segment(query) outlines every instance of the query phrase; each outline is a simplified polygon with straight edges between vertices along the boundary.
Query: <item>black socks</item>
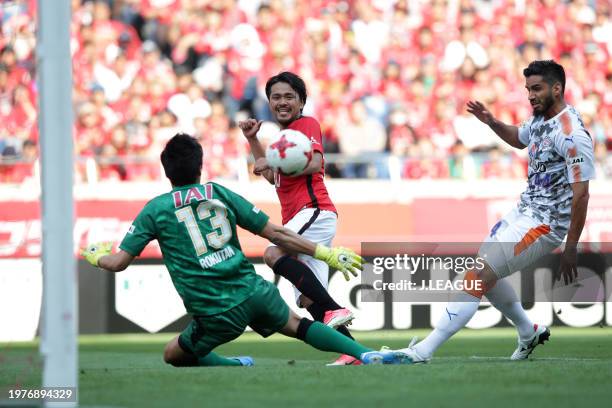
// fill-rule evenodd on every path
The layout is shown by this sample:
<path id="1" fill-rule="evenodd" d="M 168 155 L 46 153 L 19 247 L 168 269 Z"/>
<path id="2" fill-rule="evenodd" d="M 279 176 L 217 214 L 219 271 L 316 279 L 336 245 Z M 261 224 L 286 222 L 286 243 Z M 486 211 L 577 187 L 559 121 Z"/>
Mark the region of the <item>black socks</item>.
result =
<path id="1" fill-rule="evenodd" d="M 288 280 L 301 292 L 315 303 L 319 305 L 323 309 L 323 313 L 328 310 L 335 310 L 343 308 L 336 303 L 316 277 L 310 268 L 300 261 L 289 255 L 285 255 L 277 260 L 272 269 L 274 273 L 284 277 Z"/>

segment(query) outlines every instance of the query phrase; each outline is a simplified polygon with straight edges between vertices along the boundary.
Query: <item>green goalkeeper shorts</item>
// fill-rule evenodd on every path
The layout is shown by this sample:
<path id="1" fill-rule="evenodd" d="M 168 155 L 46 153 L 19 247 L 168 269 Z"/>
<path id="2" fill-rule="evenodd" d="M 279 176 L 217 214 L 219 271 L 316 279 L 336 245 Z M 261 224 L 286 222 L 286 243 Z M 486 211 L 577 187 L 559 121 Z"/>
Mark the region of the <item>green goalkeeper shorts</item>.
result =
<path id="1" fill-rule="evenodd" d="M 199 357 L 203 357 L 209 353 L 215 348 L 240 336 L 248 325 L 262 337 L 267 337 L 283 328 L 289 319 L 289 308 L 281 296 L 275 285 L 259 277 L 256 282 L 253 294 L 242 303 L 222 313 L 209 316 L 195 316 L 189 325 L 179 336 L 179 344 L 183 350 L 194 354 Z"/>

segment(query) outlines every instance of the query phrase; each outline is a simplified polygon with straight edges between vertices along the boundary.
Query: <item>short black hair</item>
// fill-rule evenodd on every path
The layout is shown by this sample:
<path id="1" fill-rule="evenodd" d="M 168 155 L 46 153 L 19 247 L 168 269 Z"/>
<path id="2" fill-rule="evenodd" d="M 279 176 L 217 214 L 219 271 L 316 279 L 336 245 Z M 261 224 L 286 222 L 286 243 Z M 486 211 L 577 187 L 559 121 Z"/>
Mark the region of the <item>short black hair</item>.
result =
<path id="1" fill-rule="evenodd" d="M 566 78 L 564 68 L 553 60 L 537 60 L 532 62 L 522 71 L 525 78 L 535 75 L 541 75 L 545 82 L 552 87 L 555 82 L 561 82 L 562 90 L 561 94 L 563 95 L 565 88 Z"/>
<path id="2" fill-rule="evenodd" d="M 272 86 L 276 84 L 281 82 L 286 83 L 295 91 L 296 91 L 302 103 L 306 104 L 307 96 L 306 85 L 302 78 L 295 74 L 291 72 L 286 71 L 278 74 L 268 79 L 265 89 L 268 100 L 270 99 L 271 91 Z"/>
<path id="3" fill-rule="evenodd" d="M 176 133 L 167 143 L 161 154 L 161 160 L 166 176 L 171 182 L 173 186 L 182 186 L 199 182 L 203 161 L 203 149 L 197 139 L 187 134 L 181 133 Z"/>

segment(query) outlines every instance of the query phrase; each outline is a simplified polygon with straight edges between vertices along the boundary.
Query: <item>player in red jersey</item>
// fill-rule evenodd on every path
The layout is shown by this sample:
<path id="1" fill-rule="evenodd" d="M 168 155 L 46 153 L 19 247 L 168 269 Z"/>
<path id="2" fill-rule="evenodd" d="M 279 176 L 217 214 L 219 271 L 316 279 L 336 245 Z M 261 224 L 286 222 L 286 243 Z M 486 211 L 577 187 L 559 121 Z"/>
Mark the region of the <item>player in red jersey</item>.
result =
<path id="1" fill-rule="evenodd" d="M 266 93 L 272 114 L 283 129 L 299 130 L 311 140 L 313 149 L 312 159 L 302 173 L 296 176 L 287 176 L 270 168 L 265 158 L 265 152 L 257 137 L 262 121 L 251 119 L 241 121 L 239 125 L 248 141 L 253 155 L 256 161 L 254 173 L 262 176 L 275 186 L 281 204 L 283 225 L 313 242 L 330 245 L 336 233 L 337 212 L 329 196 L 324 181 L 324 164 L 321 129 L 317 119 L 301 115 L 307 96 L 305 83 L 300 77 L 290 72 L 283 72 L 270 78 L 266 84 Z M 352 312 L 338 305 L 327 292 L 329 269 L 327 265 L 311 257 L 299 255 L 295 257 L 276 246 L 272 245 L 265 250 L 264 260 L 275 272 L 291 281 L 296 289 L 296 301 L 299 306 L 307 309 L 313 318 L 337 329 L 348 337 L 352 337 L 345 326 L 354 318 Z M 348 365 L 359 364 L 359 360 L 347 355 L 342 355 L 333 365 Z"/>

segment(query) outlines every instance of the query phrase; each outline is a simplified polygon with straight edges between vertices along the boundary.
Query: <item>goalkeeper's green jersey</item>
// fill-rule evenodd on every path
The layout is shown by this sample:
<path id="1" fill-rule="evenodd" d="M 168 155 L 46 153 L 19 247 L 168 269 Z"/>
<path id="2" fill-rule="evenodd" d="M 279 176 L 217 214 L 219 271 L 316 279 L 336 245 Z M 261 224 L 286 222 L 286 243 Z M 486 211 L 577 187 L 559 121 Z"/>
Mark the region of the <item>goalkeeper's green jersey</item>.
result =
<path id="1" fill-rule="evenodd" d="M 193 315 L 211 315 L 223 312 L 241 303 L 251 295 L 256 281 L 255 269 L 243 254 L 237 235 L 236 224 L 254 233 L 260 233 L 269 219 L 267 215 L 241 196 L 216 183 L 180 186 L 149 201 L 135 219 L 119 248 L 136 257 L 151 240 L 157 239 L 167 268 L 176 289 L 183 300 L 186 310 Z"/>

